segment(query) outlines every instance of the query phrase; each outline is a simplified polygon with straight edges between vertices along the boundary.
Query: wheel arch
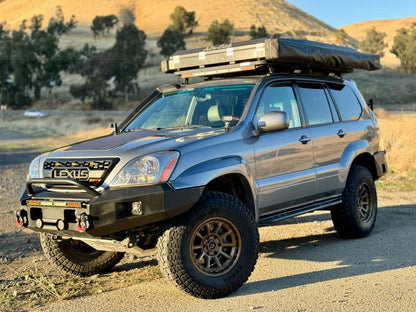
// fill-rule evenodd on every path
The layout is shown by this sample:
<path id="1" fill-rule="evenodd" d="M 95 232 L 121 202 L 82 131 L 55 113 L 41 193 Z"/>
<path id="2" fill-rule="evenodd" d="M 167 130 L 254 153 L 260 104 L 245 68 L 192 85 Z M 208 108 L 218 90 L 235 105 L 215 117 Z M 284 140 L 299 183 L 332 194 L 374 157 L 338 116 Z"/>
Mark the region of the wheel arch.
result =
<path id="1" fill-rule="evenodd" d="M 344 176 L 345 182 L 353 166 L 361 166 L 367 168 L 371 173 L 375 181 L 380 177 L 377 170 L 376 163 L 371 146 L 369 145 L 368 141 L 364 140 L 360 140 L 352 143 L 345 149 L 340 162 L 342 167 L 346 170 Z"/>
<path id="2" fill-rule="evenodd" d="M 258 216 L 256 205 L 256 196 L 255 187 L 249 167 L 243 157 L 239 156 L 227 156 L 225 157 L 208 160 L 193 166 L 182 173 L 174 180 L 169 183 L 176 189 L 180 189 L 201 186 L 205 189 L 203 192 L 212 191 L 216 191 L 225 193 L 235 197 L 245 204 L 253 214 L 257 222 Z"/>
<path id="3" fill-rule="evenodd" d="M 366 152 L 365 153 L 359 154 L 353 161 L 350 167 L 355 166 L 359 166 L 367 168 L 373 176 L 374 180 L 378 179 L 378 175 L 374 158 L 370 153 Z"/>
<path id="4" fill-rule="evenodd" d="M 217 177 L 208 183 L 203 191 L 216 191 L 225 193 L 230 195 L 238 199 L 249 208 L 256 220 L 258 219 L 255 207 L 255 201 L 252 190 L 248 181 L 242 174 L 235 173 L 233 174 L 228 174 L 221 176 Z"/>

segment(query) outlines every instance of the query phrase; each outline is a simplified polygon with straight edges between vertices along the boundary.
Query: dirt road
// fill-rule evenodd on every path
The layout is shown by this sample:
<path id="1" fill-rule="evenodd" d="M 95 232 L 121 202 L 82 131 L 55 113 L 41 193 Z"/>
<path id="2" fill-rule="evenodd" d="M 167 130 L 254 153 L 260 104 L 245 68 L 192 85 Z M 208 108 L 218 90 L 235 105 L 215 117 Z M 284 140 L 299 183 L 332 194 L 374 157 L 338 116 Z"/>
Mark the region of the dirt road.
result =
<path id="1" fill-rule="evenodd" d="M 329 213 L 317 212 L 289 220 L 277 226 L 260 228 L 261 242 L 258 264 L 248 282 L 237 292 L 226 298 L 215 300 L 196 299 L 175 289 L 158 273 L 152 278 L 131 283 L 126 282 L 137 270 L 158 271 L 156 261 L 151 257 L 143 263 L 136 260 L 123 261 L 112 273 L 92 278 L 109 281 L 94 294 L 67 300 L 50 300 L 42 306 L 26 306 L 23 310 L 39 311 L 266 311 L 416 311 L 416 193 L 388 193 L 381 190 L 379 194 L 379 209 L 376 225 L 373 232 L 368 238 L 356 240 L 344 240 L 339 238 L 333 228 Z M 36 152 L 24 151 L 0 151 L 0 261 L 1 282 L 5 285 L 13 280 L 9 271 L 24 266 L 42 265 L 49 267 L 42 256 L 36 235 L 27 234 L 17 231 L 13 224 L 13 210 L 18 208 L 18 189 L 24 180 L 29 161 Z M 5 294 L 0 310 L 11 310 Z M 91 279 L 80 279 L 83 284 L 91 283 Z M 18 301 L 20 295 L 17 287 L 15 294 Z M 116 286 L 106 288 L 111 283 Z M 25 276 L 23 272 L 22 277 L 23 284 Z"/>

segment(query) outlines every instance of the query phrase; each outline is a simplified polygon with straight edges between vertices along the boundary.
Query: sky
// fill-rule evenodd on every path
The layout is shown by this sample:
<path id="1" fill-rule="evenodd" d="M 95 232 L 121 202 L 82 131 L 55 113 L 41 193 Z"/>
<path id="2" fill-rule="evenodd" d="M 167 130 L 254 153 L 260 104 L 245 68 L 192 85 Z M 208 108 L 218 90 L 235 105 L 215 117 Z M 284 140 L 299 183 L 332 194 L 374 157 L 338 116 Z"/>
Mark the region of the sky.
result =
<path id="1" fill-rule="evenodd" d="M 392 19 L 416 16 L 416 0 L 331 0 L 285 0 L 288 2 L 311 15 L 336 28 L 351 24 L 369 20 Z"/>

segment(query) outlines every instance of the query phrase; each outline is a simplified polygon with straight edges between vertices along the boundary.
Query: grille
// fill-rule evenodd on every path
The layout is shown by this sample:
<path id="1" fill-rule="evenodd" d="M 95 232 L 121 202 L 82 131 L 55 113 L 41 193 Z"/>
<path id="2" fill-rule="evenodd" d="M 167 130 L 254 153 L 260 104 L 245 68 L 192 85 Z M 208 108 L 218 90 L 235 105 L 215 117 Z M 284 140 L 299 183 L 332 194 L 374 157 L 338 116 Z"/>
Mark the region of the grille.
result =
<path id="1" fill-rule="evenodd" d="M 118 159 L 86 159 L 82 160 L 76 159 L 77 160 L 67 159 L 47 159 L 43 165 L 43 171 L 44 177 L 51 178 L 68 178 L 81 181 L 92 187 L 97 187 L 102 183 L 108 174 L 118 161 Z"/>

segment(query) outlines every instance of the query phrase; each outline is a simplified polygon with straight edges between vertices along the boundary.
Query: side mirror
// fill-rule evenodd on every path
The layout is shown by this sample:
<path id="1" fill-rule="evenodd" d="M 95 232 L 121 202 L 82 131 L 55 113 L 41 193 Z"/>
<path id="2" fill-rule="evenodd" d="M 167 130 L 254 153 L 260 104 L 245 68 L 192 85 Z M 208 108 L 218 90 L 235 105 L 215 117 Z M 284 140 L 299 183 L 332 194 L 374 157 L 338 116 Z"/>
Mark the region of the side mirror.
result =
<path id="1" fill-rule="evenodd" d="M 289 128 L 289 124 L 290 122 L 288 114 L 286 112 L 278 111 L 270 111 L 265 114 L 261 117 L 260 118 L 257 124 L 257 129 L 263 132 L 273 132 L 278 131 L 285 130 Z"/>

